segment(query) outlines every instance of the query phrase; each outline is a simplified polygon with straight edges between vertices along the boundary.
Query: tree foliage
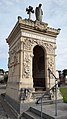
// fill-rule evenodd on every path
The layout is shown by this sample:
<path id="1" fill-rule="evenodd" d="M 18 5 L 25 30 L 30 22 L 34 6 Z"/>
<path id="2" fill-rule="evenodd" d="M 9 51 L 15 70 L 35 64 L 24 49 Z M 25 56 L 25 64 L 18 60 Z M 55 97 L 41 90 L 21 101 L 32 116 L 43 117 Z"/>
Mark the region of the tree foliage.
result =
<path id="1" fill-rule="evenodd" d="M 64 78 L 67 74 L 67 69 L 64 69 L 63 72 L 63 73 Z"/>
<path id="2" fill-rule="evenodd" d="M 8 74 L 5 74 L 4 77 L 4 81 L 7 82 L 8 80 Z"/>

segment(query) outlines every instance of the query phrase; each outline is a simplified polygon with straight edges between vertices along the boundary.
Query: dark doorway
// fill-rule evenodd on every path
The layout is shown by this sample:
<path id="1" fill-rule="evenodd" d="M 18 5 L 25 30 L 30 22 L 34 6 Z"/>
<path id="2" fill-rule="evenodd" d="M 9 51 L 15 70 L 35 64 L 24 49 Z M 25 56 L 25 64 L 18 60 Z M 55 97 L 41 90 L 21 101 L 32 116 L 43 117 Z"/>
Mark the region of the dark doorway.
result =
<path id="1" fill-rule="evenodd" d="M 37 46 L 34 47 L 33 52 L 34 55 L 33 60 L 33 80 L 34 88 L 36 89 L 37 88 L 41 88 L 45 89 L 45 53 L 42 47 L 37 45 Z"/>

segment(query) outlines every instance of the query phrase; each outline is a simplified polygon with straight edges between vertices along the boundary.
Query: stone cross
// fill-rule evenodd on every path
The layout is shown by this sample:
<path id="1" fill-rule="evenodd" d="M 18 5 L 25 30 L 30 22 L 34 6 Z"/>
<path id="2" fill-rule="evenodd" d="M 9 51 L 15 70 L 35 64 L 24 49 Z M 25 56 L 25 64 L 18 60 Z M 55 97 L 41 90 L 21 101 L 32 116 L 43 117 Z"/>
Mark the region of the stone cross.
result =
<path id="1" fill-rule="evenodd" d="M 28 6 L 30 7 L 26 8 L 27 14 L 29 14 L 29 20 L 31 20 L 31 13 L 34 13 L 33 7 L 32 6 Z"/>

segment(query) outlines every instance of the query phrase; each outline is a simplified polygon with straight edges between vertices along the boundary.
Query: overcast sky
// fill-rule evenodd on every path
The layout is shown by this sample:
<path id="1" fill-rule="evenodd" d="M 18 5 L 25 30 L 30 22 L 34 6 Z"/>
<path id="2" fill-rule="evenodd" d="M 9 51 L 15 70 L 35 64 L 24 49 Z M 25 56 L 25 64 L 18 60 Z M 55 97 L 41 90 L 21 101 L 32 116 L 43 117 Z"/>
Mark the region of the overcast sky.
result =
<path id="1" fill-rule="evenodd" d="M 13 28 L 17 21 L 17 17 L 20 16 L 24 19 L 24 18 L 28 18 L 28 16 L 25 11 L 26 7 L 30 6 L 29 5 L 33 6 L 34 10 L 35 8 L 35 7 L 39 5 L 41 3 L 42 3 L 42 7 L 44 15 L 43 16 L 43 21 L 47 23 L 48 23 L 49 26 L 55 28 L 61 28 L 61 31 L 57 38 L 57 45 L 56 56 L 57 54 L 56 59 L 56 69 L 58 70 L 62 70 L 67 68 L 67 0 L 0 0 L 0 69 L 3 68 L 4 70 L 8 70 L 8 44 L 7 44 L 5 39 L 6 39 Z M 35 20 L 35 15 L 32 15 L 32 19 Z"/>

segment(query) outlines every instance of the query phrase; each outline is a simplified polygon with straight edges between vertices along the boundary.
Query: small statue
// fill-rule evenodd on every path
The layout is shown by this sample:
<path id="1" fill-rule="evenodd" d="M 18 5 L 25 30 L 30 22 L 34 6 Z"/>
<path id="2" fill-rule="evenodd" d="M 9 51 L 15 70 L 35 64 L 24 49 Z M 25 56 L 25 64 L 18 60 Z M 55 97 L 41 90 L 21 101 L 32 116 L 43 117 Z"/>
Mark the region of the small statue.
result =
<path id="1" fill-rule="evenodd" d="M 41 22 L 42 22 L 42 18 L 43 12 L 41 8 L 42 4 L 38 4 L 40 5 L 37 7 L 36 6 L 35 12 L 36 20 L 40 21 Z"/>

